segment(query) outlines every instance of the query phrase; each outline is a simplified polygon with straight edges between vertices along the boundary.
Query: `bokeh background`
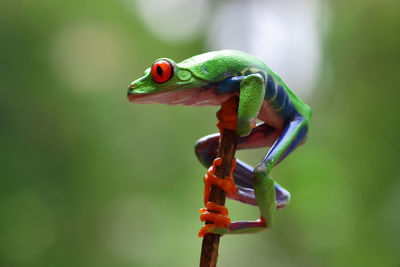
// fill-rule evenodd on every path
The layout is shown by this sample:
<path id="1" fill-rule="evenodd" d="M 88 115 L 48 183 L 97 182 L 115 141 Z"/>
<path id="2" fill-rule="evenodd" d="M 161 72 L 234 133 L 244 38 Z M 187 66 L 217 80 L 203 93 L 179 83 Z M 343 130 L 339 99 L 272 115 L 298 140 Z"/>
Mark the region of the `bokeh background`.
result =
<path id="1" fill-rule="evenodd" d="M 179 61 L 199 53 L 224 48 L 235 48 L 257 55 L 275 70 L 314 110 L 309 142 L 272 171 L 272 176 L 292 193 L 292 202 L 286 209 L 278 211 L 274 228 L 256 235 L 226 236 L 221 240 L 219 266 L 400 266 L 400 194 L 399 147 L 400 5 L 399 0 L 323 0 L 238 1 L 184 0 L 53 1 L 1 0 L 0 7 L 0 266 L 198 266 L 201 241 L 196 235 L 201 226 L 198 210 L 202 205 L 203 177 L 205 170 L 194 156 L 193 145 L 200 137 L 216 131 L 215 107 L 196 108 L 179 106 L 137 105 L 127 102 L 126 95 L 127 86 L 159 57 L 168 57 Z M 227 201 L 233 220 L 258 218 L 258 209 Z M 237 153 L 240 157 L 253 165 L 260 161 L 267 148 Z"/>

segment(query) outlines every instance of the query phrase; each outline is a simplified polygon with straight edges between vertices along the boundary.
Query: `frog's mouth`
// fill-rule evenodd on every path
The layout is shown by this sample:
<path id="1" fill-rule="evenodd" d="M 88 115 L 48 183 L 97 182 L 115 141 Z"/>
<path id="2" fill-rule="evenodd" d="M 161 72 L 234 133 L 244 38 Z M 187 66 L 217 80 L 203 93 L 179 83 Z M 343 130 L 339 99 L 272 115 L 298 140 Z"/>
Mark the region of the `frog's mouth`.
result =
<path id="1" fill-rule="evenodd" d="M 200 106 L 217 106 L 229 98 L 232 94 L 219 94 L 221 95 L 215 93 L 215 87 L 209 88 L 199 88 L 180 90 L 175 90 L 153 93 L 140 93 L 128 92 L 128 98 L 130 102 L 137 103 L 145 104 L 156 103 L 160 103 L 170 105 L 177 105 Z"/>
<path id="2" fill-rule="evenodd" d="M 128 92 L 127 96 L 130 102 L 144 104 L 159 103 L 163 103 L 166 101 L 171 101 L 170 97 L 168 97 L 171 93 L 167 91 L 167 92 L 147 93 L 134 93 Z"/>

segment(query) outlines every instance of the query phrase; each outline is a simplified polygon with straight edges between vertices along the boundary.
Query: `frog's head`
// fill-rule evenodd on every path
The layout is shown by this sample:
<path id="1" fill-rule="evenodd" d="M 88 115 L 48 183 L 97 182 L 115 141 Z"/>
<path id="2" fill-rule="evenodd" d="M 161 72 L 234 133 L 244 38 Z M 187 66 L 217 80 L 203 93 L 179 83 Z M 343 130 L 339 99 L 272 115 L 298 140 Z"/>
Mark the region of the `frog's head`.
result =
<path id="1" fill-rule="evenodd" d="M 131 83 L 128 89 L 128 97 L 131 102 L 142 103 L 159 103 L 174 104 L 185 95 L 188 95 L 189 91 L 192 89 L 204 86 L 205 82 L 197 79 L 193 76 L 191 71 L 186 68 L 180 67 L 173 61 L 170 59 L 162 58 L 155 61 L 150 68 L 145 70 L 145 75 Z"/>

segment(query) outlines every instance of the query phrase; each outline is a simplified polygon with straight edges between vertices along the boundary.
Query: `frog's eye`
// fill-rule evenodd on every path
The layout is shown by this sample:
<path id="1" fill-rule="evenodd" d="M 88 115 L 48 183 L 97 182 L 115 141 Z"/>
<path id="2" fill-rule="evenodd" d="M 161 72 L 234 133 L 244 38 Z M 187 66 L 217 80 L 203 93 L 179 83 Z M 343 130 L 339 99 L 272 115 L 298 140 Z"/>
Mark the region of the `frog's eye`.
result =
<path id="1" fill-rule="evenodd" d="M 153 65 L 151 69 L 151 74 L 155 82 L 159 83 L 163 83 L 167 81 L 171 78 L 173 73 L 173 69 L 171 65 L 168 61 L 164 60 L 160 60 L 153 64 Z"/>

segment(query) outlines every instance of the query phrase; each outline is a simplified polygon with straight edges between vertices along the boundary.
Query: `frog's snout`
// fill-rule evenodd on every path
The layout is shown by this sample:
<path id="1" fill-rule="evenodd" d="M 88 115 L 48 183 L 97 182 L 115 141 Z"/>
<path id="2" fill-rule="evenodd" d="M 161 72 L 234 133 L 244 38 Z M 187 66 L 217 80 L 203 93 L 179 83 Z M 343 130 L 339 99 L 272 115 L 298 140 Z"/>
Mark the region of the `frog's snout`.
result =
<path id="1" fill-rule="evenodd" d="M 131 99 L 131 95 L 134 93 L 132 92 L 134 87 L 134 84 L 133 83 L 128 87 L 127 96 L 130 100 Z"/>
<path id="2" fill-rule="evenodd" d="M 129 85 L 127 94 L 130 95 L 134 89 L 135 85 L 134 83 L 133 83 Z"/>

